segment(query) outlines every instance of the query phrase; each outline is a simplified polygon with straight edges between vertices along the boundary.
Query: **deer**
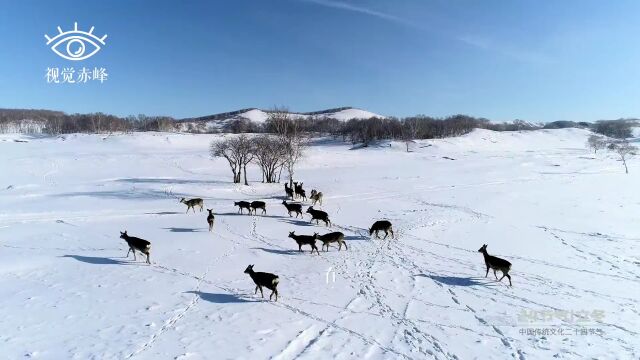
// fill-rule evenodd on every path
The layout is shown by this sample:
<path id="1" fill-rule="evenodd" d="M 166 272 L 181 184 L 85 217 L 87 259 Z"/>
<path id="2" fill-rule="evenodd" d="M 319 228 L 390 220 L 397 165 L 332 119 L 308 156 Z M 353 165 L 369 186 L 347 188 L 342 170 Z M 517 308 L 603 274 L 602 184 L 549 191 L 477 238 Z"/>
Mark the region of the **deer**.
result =
<path id="1" fill-rule="evenodd" d="M 129 251 L 127 253 L 126 257 L 128 258 L 130 252 L 133 252 L 134 260 L 136 262 L 136 256 L 135 252 L 136 250 L 146 255 L 146 263 L 150 265 L 150 256 L 151 244 L 149 241 L 136 237 L 128 236 L 126 229 L 124 232 L 120 232 L 120 238 L 126 241 L 129 247 Z"/>
<path id="2" fill-rule="evenodd" d="M 292 200 L 294 200 L 294 193 L 293 189 L 288 186 L 288 183 L 286 183 L 284 184 L 285 188 L 285 192 L 288 199 L 289 198 Z"/>
<path id="3" fill-rule="evenodd" d="M 262 209 L 262 214 L 266 214 L 266 203 L 262 201 L 252 201 L 250 204 L 250 214 L 252 209 L 255 215 L 257 215 L 257 209 Z"/>
<path id="4" fill-rule="evenodd" d="M 289 203 L 288 204 L 286 200 L 283 200 L 282 203 L 286 208 L 290 217 L 292 217 L 291 213 L 294 212 L 296 213 L 296 218 L 297 218 L 299 214 L 302 218 L 303 217 L 302 210 L 302 205 L 300 204 Z"/>
<path id="5" fill-rule="evenodd" d="M 212 211 L 212 209 L 207 209 L 208 213 L 207 220 L 209 226 L 209 230 L 211 233 L 214 223 L 215 217 Z"/>
<path id="6" fill-rule="evenodd" d="M 327 213 L 323 211 L 313 209 L 313 206 L 311 206 L 307 209 L 306 213 L 307 213 L 311 214 L 312 218 L 310 222 L 311 222 L 315 219 L 316 220 L 316 224 L 319 224 L 319 220 L 325 221 L 324 222 L 326 227 L 331 225 L 331 221 L 330 221 Z"/>
<path id="7" fill-rule="evenodd" d="M 312 201 L 312 205 L 317 205 L 315 204 L 319 202 L 321 206 L 322 205 L 323 199 L 323 193 L 321 192 L 317 192 L 316 190 L 312 190 L 310 197 L 310 198 Z"/>
<path id="8" fill-rule="evenodd" d="M 336 241 L 339 245 L 339 252 L 341 249 L 342 245 L 344 245 L 346 250 L 348 250 L 346 243 L 344 241 L 344 234 L 341 232 L 333 232 L 322 235 L 314 234 L 315 238 L 323 242 L 322 249 L 323 247 L 323 251 L 328 251 L 330 243 L 335 243 Z M 324 249 L 326 245 L 326 250 Z"/>
<path id="9" fill-rule="evenodd" d="M 195 198 L 187 200 L 185 198 L 181 198 L 180 202 L 185 204 L 186 206 L 187 204 L 187 214 L 189 210 L 189 209 L 193 209 L 194 214 L 195 212 L 195 206 L 199 206 L 200 208 L 200 212 L 202 212 L 203 208 L 203 200 L 200 198 Z"/>
<path id="10" fill-rule="evenodd" d="M 477 251 L 482 253 L 483 255 L 486 267 L 486 272 L 485 277 L 489 276 L 488 275 L 489 269 L 492 269 L 496 278 L 499 282 L 506 276 L 509 281 L 509 285 L 512 286 L 511 277 L 508 273 L 511 268 L 511 264 L 509 261 L 493 256 L 489 255 L 486 249 L 488 244 L 485 244 Z M 499 280 L 497 277 L 496 270 L 501 271 L 503 275 Z"/>
<path id="11" fill-rule="evenodd" d="M 262 287 L 265 287 L 273 292 L 270 295 L 269 300 L 271 300 L 272 296 L 275 295 L 275 301 L 277 301 L 278 297 L 277 285 L 279 284 L 279 277 L 274 274 L 263 272 L 255 272 L 253 269 L 254 265 L 249 265 L 244 272 L 249 275 L 256 285 L 254 296 L 260 289 L 262 299 L 264 296 Z"/>
<path id="12" fill-rule="evenodd" d="M 294 191 L 296 196 L 301 197 L 304 195 L 305 195 L 304 198 L 306 199 L 306 194 L 305 194 L 304 193 L 303 186 L 303 182 L 301 182 L 298 186 L 298 182 L 294 182 Z"/>
<path id="13" fill-rule="evenodd" d="M 315 243 L 316 243 L 316 239 L 317 233 L 314 233 L 314 235 L 296 235 L 295 232 L 290 232 L 288 237 L 294 239 L 297 243 L 299 246 L 299 252 L 302 252 L 302 248 L 301 250 L 302 245 L 310 245 L 312 249 L 311 250 L 311 254 L 313 254 L 314 249 L 317 253 L 319 256 L 319 252 Z"/>
<path id="14" fill-rule="evenodd" d="M 380 231 L 384 231 L 385 235 L 383 239 L 387 239 L 386 238 L 390 232 L 391 233 L 391 237 L 394 238 L 394 233 L 392 229 L 392 223 L 386 220 L 379 220 L 381 221 L 376 221 L 369 230 L 370 235 L 371 235 L 375 232 L 376 239 L 377 238 L 379 238 L 378 232 Z"/>
<path id="15" fill-rule="evenodd" d="M 250 203 L 246 201 L 240 201 L 238 202 L 234 202 L 234 206 L 238 206 L 239 208 L 238 214 L 239 213 L 243 214 L 242 210 L 244 209 L 247 209 L 250 215 L 251 213 L 251 203 Z"/>

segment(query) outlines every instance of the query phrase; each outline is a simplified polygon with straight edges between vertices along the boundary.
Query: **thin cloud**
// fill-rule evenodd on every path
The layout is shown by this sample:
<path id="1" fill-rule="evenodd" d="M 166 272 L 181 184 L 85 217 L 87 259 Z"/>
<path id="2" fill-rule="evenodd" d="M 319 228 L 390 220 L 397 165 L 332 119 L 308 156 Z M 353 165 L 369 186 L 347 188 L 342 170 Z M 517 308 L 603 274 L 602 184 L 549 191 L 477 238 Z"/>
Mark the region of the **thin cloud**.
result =
<path id="1" fill-rule="evenodd" d="M 360 6 L 350 4 L 345 2 L 330 0 L 303 0 L 303 1 L 316 4 L 321 6 L 344 10 L 362 14 L 386 20 L 400 23 L 413 26 L 413 24 L 407 20 L 394 15 Z"/>

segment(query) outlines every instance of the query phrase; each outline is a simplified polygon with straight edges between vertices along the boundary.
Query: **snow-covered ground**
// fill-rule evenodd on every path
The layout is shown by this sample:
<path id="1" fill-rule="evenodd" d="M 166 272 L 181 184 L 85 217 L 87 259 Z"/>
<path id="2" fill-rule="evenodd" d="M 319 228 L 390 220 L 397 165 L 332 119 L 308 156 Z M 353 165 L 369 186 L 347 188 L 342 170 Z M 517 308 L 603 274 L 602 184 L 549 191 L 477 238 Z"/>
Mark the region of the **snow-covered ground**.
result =
<path id="1" fill-rule="evenodd" d="M 408 154 L 403 143 L 387 143 L 356 150 L 324 138 L 314 142 L 296 175 L 308 190 L 315 188 L 325 193 L 324 209 L 334 223 L 330 229 L 289 217 L 282 206 L 283 186 L 254 182 L 248 187 L 230 184 L 231 173 L 223 159 L 210 160 L 207 145 L 217 136 L 180 134 L 72 135 L 61 138 L 0 135 L 0 357 L 54 359 L 429 359 L 539 359 L 558 358 L 637 359 L 640 355 L 640 160 L 630 159 L 628 176 L 614 156 L 604 152 L 593 155 L 583 147 L 589 132 L 573 129 L 512 133 L 474 132 L 464 137 L 417 142 Z M 334 247 L 318 256 L 299 252 L 288 231 L 304 234 L 344 231 L 349 249 L 338 252 Z M 253 294 L 254 284 L 243 272 L 247 265 L 280 275 L 279 302 L 270 302 Z M 478 247 L 488 243 L 488 251 L 512 262 L 513 288 L 488 276 Z M 118 235 L 124 230 L 152 242 L 152 266 L 124 257 L 128 248 Z M 213 234 L 207 231 L 206 212 L 185 214 L 186 207 L 177 200 L 181 197 L 203 197 L 217 215 Z M 393 221 L 397 239 L 371 239 L 366 228 L 382 217 Z M 237 215 L 234 200 L 266 200 L 267 216 Z M 257 169 L 251 169 L 250 178 L 260 180 Z"/>

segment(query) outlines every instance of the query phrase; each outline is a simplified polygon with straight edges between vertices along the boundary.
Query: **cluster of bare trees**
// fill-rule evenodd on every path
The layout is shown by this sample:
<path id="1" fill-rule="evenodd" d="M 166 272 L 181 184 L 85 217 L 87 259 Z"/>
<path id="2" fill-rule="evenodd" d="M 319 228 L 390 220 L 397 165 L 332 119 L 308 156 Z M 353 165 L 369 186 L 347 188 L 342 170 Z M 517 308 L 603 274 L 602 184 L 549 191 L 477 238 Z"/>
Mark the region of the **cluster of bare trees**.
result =
<path id="1" fill-rule="evenodd" d="M 211 157 L 222 157 L 227 160 L 232 171 L 234 183 L 240 183 L 244 174 L 244 184 L 248 186 L 248 181 L 246 168 L 249 163 L 253 162 L 258 165 L 262 172 L 263 182 L 272 183 L 280 181 L 283 169 L 287 170 L 290 186 L 292 186 L 295 166 L 303 156 L 304 150 L 307 145 L 307 140 L 299 130 L 298 121 L 290 118 L 288 112 L 283 110 L 271 112 L 267 123 L 274 128 L 275 135 L 264 134 L 252 137 L 245 134 L 212 142 L 210 149 Z"/>
<path id="2" fill-rule="evenodd" d="M 609 138 L 597 135 L 590 135 L 586 144 L 588 148 L 593 150 L 596 155 L 597 151 L 605 148 L 617 154 L 625 169 L 625 171 L 628 175 L 628 170 L 627 161 L 629 157 L 635 155 L 638 150 L 638 148 L 630 143 L 628 139 L 621 139 L 623 140 Z"/>

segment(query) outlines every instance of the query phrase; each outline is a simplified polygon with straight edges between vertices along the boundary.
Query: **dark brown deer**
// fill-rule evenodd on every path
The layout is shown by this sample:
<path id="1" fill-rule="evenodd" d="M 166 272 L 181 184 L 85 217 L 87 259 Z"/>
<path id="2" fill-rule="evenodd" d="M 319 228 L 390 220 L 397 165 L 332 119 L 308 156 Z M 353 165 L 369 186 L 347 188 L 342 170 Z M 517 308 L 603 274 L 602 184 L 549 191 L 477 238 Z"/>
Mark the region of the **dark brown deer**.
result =
<path id="1" fill-rule="evenodd" d="M 271 300 L 272 296 L 275 295 L 275 301 L 277 301 L 278 297 L 277 285 L 279 284 L 279 277 L 274 274 L 263 272 L 256 272 L 252 269 L 254 265 L 249 265 L 244 272 L 250 276 L 256 285 L 256 288 L 254 294 L 256 294 L 259 289 L 263 298 L 264 298 L 262 287 L 266 287 L 267 289 L 272 290 L 269 300 Z"/>
<path id="2" fill-rule="evenodd" d="M 298 182 L 294 182 L 294 189 L 295 195 L 299 197 L 303 197 L 306 201 L 306 195 L 304 190 L 303 189 L 303 182 L 301 182 L 298 186 Z"/>
<path id="3" fill-rule="evenodd" d="M 312 218 L 310 222 L 311 222 L 316 219 L 316 224 L 318 224 L 320 220 L 325 221 L 324 222 L 326 226 L 330 226 L 331 225 L 331 221 L 330 221 L 327 213 L 323 211 L 313 209 L 313 207 L 312 206 L 307 209 L 306 213 L 307 213 L 311 214 Z"/>
<path id="4" fill-rule="evenodd" d="M 322 235 L 315 234 L 315 238 L 323 242 L 322 248 L 324 252 L 329 250 L 329 244 L 337 242 L 339 245 L 339 252 L 343 244 L 346 250 L 348 250 L 346 243 L 344 241 L 344 234 L 341 232 L 333 232 Z M 324 249 L 326 245 L 326 250 Z"/>
<path id="5" fill-rule="evenodd" d="M 385 235 L 383 239 L 386 239 L 387 235 L 391 232 L 391 237 L 394 238 L 394 233 L 393 231 L 391 222 L 390 222 L 386 220 L 379 220 L 381 221 L 376 221 L 369 230 L 371 236 L 375 231 L 375 234 L 376 238 L 379 238 L 378 232 L 380 231 L 384 231 Z"/>
<path id="6" fill-rule="evenodd" d="M 290 217 L 292 217 L 291 213 L 294 212 L 296 213 L 296 218 L 297 218 L 299 214 L 302 218 L 303 217 L 302 210 L 302 205 L 300 204 L 289 203 L 285 200 L 284 199 L 282 203 L 286 208 Z"/>
<path id="7" fill-rule="evenodd" d="M 136 237 L 128 236 L 126 229 L 124 232 L 120 232 L 120 238 L 126 241 L 129 247 L 129 251 L 127 253 L 126 257 L 128 258 L 130 252 L 133 252 L 134 260 L 136 262 L 136 257 L 135 252 L 136 250 L 146 255 L 146 263 L 150 265 L 150 255 L 151 245 L 149 241 Z"/>
<path id="8" fill-rule="evenodd" d="M 289 198 L 292 200 L 294 200 L 294 193 L 293 189 L 288 186 L 288 183 L 286 183 L 284 184 L 285 188 L 285 192 L 288 199 Z"/>
<path id="9" fill-rule="evenodd" d="M 266 203 L 262 201 L 252 201 L 250 204 L 250 209 L 255 213 L 253 214 L 257 215 L 257 209 L 262 209 L 262 214 L 266 214 Z"/>
<path id="10" fill-rule="evenodd" d="M 212 209 L 207 209 L 208 213 L 207 220 L 209 226 L 209 230 L 211 233 L 214 223 L 215 217 L 212 211 Z"/>
<path id="11" fill-rule="evenodd" d="M 487 245 L 485 244 L 477 251 L 482 253 L 483 255 L 486 267 L 486 273 L 485 277 L 489 276 L 488 275 L 489 269 L 492 269 L 497 280 L 500 281 L 506 276 L 509 281 L 509 285 L 512 286 L 511 277 L 508 273 L 511 268 L 511 263 L 503 259 L 493 256 L 489 255 L 486 249 Z M 503 275 L 499 280 L 497 277 L 496 270 L 501 271 Z"/>
<path id="12" fill-rule="evenodd" d="M 242 214 L 243 213 L 243 209 L 247 209 L 250 215 L 251 213 L 251 203 L 250 203 L 246 201 L 240 201 L 238 202 L 234 202 L 234 206 L 238 206 L 239 207 L 239 211 L 238 212 Z"/>
<path id="13" fill-rule="evenodd" d="M 313 235 L 296 235 L 295 232 L 290 232 L 288 237 L 293 239 L 296 241 L 299 246 L 299 252 L 302 252 L 302 248 L 301 250 L 302 245 L 310 245 L 312 249 L 311 250 L 311 255 L 315 249 L 319 256 L 319 252 L 316 245 L 316 240 L 317 232 Z"/>

